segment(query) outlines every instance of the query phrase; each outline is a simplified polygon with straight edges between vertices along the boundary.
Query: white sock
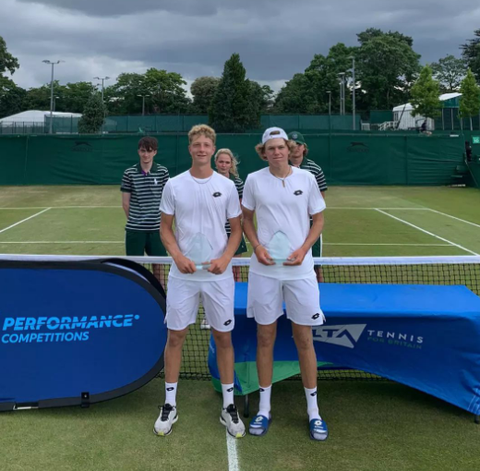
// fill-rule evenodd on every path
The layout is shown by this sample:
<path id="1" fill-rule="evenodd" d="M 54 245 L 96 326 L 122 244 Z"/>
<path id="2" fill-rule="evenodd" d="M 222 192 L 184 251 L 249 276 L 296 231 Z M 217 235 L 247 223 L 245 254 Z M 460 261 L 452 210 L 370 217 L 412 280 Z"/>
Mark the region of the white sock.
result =
<path id="1" fill-rule="evenodd" d="M 304 388 L 306 396 L 307 404 L 307 412 L 309 417 L 309 421 L 316 419 L 321 419 L 319 412 L 317 398 L 317 387 L 312 389 Z"/>
<path id="2" fill-rule="evenodd" d="M 258 415 L 262 415 L 268 419 L 270 418 L 271 402 L 271 398 L 272 384 L 268 387 L 264 388 L 260 386 L 260 397 L 259 410 Z"/>
<path id="3" fill-rule="evenodd" d="M 165 392 L 166 390 L 165 398 L 165 402 L 166 404 L 170 404 L 171 406 L 176 407 L 176 395 L 178 383 L 169 383 L 165 382 Z"/>
<path id="4" fill-rule="evenodd" d="M 223 408 L 226 409 L 229 405 L 234 404 L 234 385 L 233 383 L 231 384 L 222 384 L 223 405 Z"/>

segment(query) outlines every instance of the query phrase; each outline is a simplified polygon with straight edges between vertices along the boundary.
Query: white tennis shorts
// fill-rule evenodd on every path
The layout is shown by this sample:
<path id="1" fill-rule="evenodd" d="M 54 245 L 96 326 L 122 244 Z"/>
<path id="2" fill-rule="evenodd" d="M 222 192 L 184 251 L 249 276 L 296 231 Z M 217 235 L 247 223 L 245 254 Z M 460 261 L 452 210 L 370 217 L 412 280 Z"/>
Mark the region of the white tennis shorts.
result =
<path id="1" fill-rule="evenodd" d="M 192 281 L 176 278 L 169 276 L 168 280 L 167 307 L 165 322 L 169 330 L 179 331 L 184 329 L 190 325 L 195 324 L 200 302 L 201 299 L 204 308 L 207 321 L 210 326 L 217 331 L 222 332 L 228 332 L 232 330 L 235 324 L 234 313 L 234 292 L 235 286 L 233 277 L 217 281 Z"/>
<path id="2" fill-rule="evenodd" d="M 259 325 L 272 325 L 283 313 L 283 302 L 286 307 L 287 318 L 296 324 L 308 326 L 319 326 L 325 322 L 325 317 L 320 307 L 320 295 L 315 273 L 313 273 L 307 278 L 299 280 L 283 281 L 249 272 L 248 286 L 247 317 L 254 318 Z"/>

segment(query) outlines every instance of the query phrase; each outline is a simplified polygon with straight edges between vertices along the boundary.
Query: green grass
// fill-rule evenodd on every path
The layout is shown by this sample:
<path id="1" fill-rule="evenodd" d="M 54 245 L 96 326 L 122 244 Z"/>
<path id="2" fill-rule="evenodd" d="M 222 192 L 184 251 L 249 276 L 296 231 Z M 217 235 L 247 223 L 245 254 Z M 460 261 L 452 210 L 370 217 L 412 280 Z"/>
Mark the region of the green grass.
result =
<path id="1" fill-rule="evenodd" d="M 308 439 L 304 395 L 300 382 L 286 381 L 275 385 L 272 399 L 274 420 L 268 435 L 262 438 L 247 437 L 237 442 L 240 470 L 379 470 L 478 470 L 478 447 L 480 429 L 467 412 L 412 389 L 390 382 L 321 381 L 318 386 L 321 411 L 330 428 L 331 436 L 326 443 L 315 443 Z M 173 470 L 194 469 L 217 470 L 228 469 L 227 449 L 224 430 L 218 422 L 220 399 L 209 381 L 181 381 L 178 400 L 180 419 L 172 435 L 164 439 L 155 437 L 150 430 L 158 413 L 156 406 L 163 398 L 163 380 L 156 379 L 140 390 L 127 396 L 86 409 L 72 408 L 2 413 L 0 417 L 0 470 Z M 480 191 L 472 189 L 387 187 L 332 187 L 327 194 L 324 256 L 387 256 L 468 255 L 480 252 Z M 76 187 L 2 187 L 0 194 L 0 253 L 14 253 L 123 255 L 125 217 L 120 205 L 121 196 L 117 187 Z M 203 361 L 209 333 L 197 328 L 187 345 L 198 358 L 185 357 L 188 368 L 195 369 L 195 360 Z M 324 267 L 326 281 L 351 281 L 352 271 Z M 418 272 L 412 282 L 437 282 L 437 274 L 445 283 L 458 282 L 454 278 L 446 280 L 443 271 L 425 273 Z M 380 274 L 373 270 L 364 281 L 378 282 Z M 471 272 L 470 279 L 478 287 L 478 273 Z M 257 395 L 253 395 L 251 409 L 256 410 Z M 386 270 L 382 276 L 394 277 L 396 273 Z M 454 216 L 462 220 L 453 219 L 432 210 Z M 201 373 L 206 371 L 202 362 Z"/>
<path id="2" fill-rule="evenodd" d="M 332 187 L 327 193 L 327 206 L 324 235 L 324 256 L 381 256 L 466 255 L 480 252 L 480 228 L 432 211 L 440 211 L 480 226 L 480 192 L 474 189 L 439 187 L 430 188 L 406 187 Z M 117 187 L 98 187 L 92 186 L 50 187 L 3 187 L 0 196 L 0 253 L 15 253 L 124 255 L 124 231 L 125 217 L 120 204 L 121 195 Z M 36 214 L 47 208 L 52 208 L 47 211 L 7 230 L 1 231 L 16 223 Z M 388 214 L 404 221 L 393 220 Z M 384 213 L 377 212 L 374 208 L 381 208 Z"/>
<path id="3" fill-rule="evenodd" d="M 311 470 L 328 469 L 337 471 L 440 470 L 471 471 L 477 469 L 480 426 L 475 425 L 470 414 L 424 394 L 397 384 L 380 382 L 320 382 L 319 387 L 319 400 L 322 414 L 328 422 L 331 436 L 325 443 L 312 442 L 308 436 L 304 394 L 300 382 L 283 382 L 274 386 L 272 397 L 273 421 L 269 433 L 261 438 L 248 436 L 236 442 L 240 470 Z M 50 409 L 1 413 L 0 418 L 1 433 L 0 440 L 2 471 L 33 470 L 174 470 L 194 469 L 223 470 L 228 469 L 225 432 L 218 420 L 221 399 L 209 382 L 184 381 L 180 383 L 178 397 L 179 420 L 170 436 L 162 439 L 153 435 L 152 426 L 158 414 L 157 405 L 163 397 L 163 380 L 156 379 L 143 388 L 127 396 L 85 409 L 77 408 Z M 251 405 L 255 409 L 257 400 L 255 394 Z M 242 411 L 241 400 L 237 400 Z"/>

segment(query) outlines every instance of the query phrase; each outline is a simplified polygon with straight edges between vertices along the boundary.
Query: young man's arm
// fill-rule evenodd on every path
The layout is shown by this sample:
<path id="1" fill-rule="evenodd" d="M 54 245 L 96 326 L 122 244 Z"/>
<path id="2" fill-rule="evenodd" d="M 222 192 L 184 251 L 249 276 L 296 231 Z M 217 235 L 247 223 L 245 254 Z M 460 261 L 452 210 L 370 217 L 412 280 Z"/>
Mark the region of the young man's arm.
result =
<path id="1" fill-rule="evenodd" d="M 122 206 L 128 220 L 129 213 L 129 211 L 130 203 L 131 193 L 126 192 L 122 192 Z"/>
<path id="2" fill-rule="evenodd" d="M 293 266 L 301 265 L 307 253 L 317 240 L 319 238 L 324 226 L 324 216 L 322 212 L 312 215 L 312 219 L 313 223 L 311 227 L 308 235 L 303 245 L 289 256 L 288 261 L 284 263 L 284 265 Z"/>
<path id="3" fill-rule="evenodd" d="M 241 217 L 239 216 L 235 218 L 229 219 L 231 229 L 231 233 L 224 253 L 221 257 L 217 259 L 211 260 L 209 269 L 207 270 L 210 272 L 218 275 L 224 273 L 238 248 L 239 247 L 242 235 Z"/>
<path id="4" fill-rule="evenodd" d="M 178 246 L 173 229 L 174 215 L 170 215 L 162 212 L 161 219 L 160 234 L 162 242 L 166 250 L 172 257 L 181 273 L 188 274 L 194 273 L 196 269 L 194 262 L 183 255 Z"/>
<path id="5" fill-rule="evenodd" d="M 251 244 L 259 262 L 265 265 L 274 265 L 275 263 L 268 253 L 267 249 L 260 244 L 255 227 L 254 222 L 254 216 L 255 212 L 248 209 L 243 206 L 243 224 L 244 232 Z"/>

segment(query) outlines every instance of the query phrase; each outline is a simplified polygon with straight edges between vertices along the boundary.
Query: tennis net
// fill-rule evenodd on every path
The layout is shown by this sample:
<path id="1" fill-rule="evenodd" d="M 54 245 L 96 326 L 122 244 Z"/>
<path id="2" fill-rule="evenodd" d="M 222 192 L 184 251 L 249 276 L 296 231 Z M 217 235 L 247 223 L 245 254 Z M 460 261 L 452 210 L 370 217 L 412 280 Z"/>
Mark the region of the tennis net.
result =
<path id="1" fill-rule="evenodd" d="M 315 264 L 319 266 L 319 276 L 322 283 L 377 284 L 415 284 L 438 285 L 463 285 L 480 297 L 480 257 L 460 256 L 462 257 L 427 257 L 331 258 L 315 259 Z M 183 352 L 181 377 L 185 379 L 210 379 L 207 360 L 210 331 L 201 306 L 196 324 L 191 327 Z M 114 257 L 120 259 L 141 264 L 155 275 L 165 289 L 168 297 L 168 274 L 172 261 L 170 257 Z M 77 256 L 29 255 L 1 255 L 0 260 L 39 261 L 86 261 L 114 258 L 93 256 L 81 257 Z M 379 379 L 379 377 L 363 372 L 338 368 L 319 370 L 319 380 L 372 379 Z M 235 280 L 239 282 L 248 282 L 250 258 L 236 258 L 232 261 Z"/>

